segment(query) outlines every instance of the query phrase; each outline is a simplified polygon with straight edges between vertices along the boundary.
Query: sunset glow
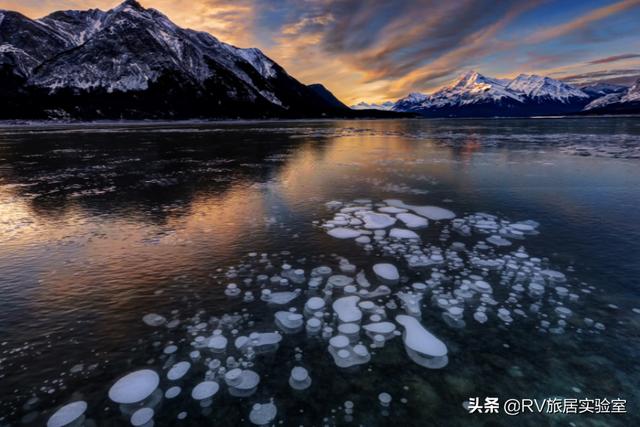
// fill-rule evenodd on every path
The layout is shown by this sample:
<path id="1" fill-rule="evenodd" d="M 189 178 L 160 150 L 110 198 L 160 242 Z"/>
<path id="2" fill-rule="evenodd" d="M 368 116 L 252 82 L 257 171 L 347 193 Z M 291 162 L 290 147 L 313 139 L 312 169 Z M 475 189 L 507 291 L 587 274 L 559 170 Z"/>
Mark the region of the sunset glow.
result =
<path id="1" fill-rule="evenodd" d="M 211 33 L 221 40 L 242 47 L 258 47 L 304 84 L 322 82 L 348 105 L 361 101 L 378 102 L 400 98 L 410 92 L 429 92 L 449 82 L 469 68 L 496 77 L 512 77 L 522 72 L 542 74 L 576 83 L 604 79 L 608 81 L 629 83 L 640 74 L 640 37 L 637 30 L 640 19 L 640 0 L 567 2 L 563 1 L 500 1 L 487 8 L 484 2 L 458 1 L 444 3 L 426 0 L 393 2 L 316 0 L 302 2 L 287 0 L 270 1 L 252 0 L 225 1 L 219 0 L 143 0 L 142 5 L 160 10 L 179 25 Z M 105 10 L 115 6 L 118 0 L 11 0 L 0 2 L 0 8 L 19 11 L 34 19 L 56 10 L 100 8 Z"/>

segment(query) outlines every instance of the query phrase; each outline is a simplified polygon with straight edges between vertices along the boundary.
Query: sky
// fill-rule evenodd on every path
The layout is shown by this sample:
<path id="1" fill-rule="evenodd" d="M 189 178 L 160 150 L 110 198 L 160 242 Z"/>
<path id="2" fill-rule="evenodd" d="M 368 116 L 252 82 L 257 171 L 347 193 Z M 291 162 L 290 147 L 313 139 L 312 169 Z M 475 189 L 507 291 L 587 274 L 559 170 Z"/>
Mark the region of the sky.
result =
<path id="1" fill-rule="evenodd" d="M 523 73 L 536 73 L 578 84 L 599 80 L 628 83 L 640 76 L 640 0 L 605 1 L 601 0 L 446 0 L 175 0 L 139 0 L 142 5 L 160 10 L 180 26 L 209 32 L 221 40 L 242 47 L 258 47 L 303 83 L 322 83 L 344 102 L 352 104 L 362 101 L 379 102 L 398 99 L 412 92 L 431 93 L 471 69 L 492 77 L 508 78 Z M 106 10 L 121 2 L 116 0 L 0 0 L 0 9 L 16 10 L 32 18 L 42 17 L 55 10 L 100 8 Z"/>

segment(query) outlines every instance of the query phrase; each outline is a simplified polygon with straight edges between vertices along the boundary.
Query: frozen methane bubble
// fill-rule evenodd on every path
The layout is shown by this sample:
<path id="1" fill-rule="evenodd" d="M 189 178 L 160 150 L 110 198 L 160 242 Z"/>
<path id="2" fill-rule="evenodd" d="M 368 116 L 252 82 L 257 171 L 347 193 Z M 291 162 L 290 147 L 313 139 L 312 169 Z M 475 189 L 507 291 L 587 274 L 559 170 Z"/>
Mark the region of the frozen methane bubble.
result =
<path id="1" fill-rule="evenodd" d="M 420 293 L 408 292 L 398 292 L 397 296 L 401 301 L 406 314 L 417 318 L 421 317 L 421 302 L 423 298 L 424 294 Z"/>
<path id="2" fill-rule="evenodd" d="M 424 228 L 428 226 L 428 221 L 427 219 L 417 215 L 409 213 L 402 213 L 397 215 L 398 220 L 399 219 L 409 228 L 417 229 L 418 228 Z"/>
<path id="3" fill-rule="evenodd" d="M 310 387 L 312 381 L 306 369 L 298 366 L 293 368 L 290 375 L 289 380 L 289 384 L 293 389 L 298 390 L 304 390 Z"/>
<path id="4" fill-rule="evenodd" d="M 407 212 L 407 210 L 405 209 L 395 207 L 391 206 L 386 206 L 378 209 L 379 212 L 381 212 L 389 214 L 398 214 Z"/>
<path id="5" fill-rule="evenodd" d="M 271 292 L 267 289 L 263 289 L 261 298 L 262 300 L 271 304 L 282 305 L 287 305 L 296 298 L 297 298 L 300 293 L 301 292 L 295 291 Z"/>
<path id="6" fill-rule="evenodd" d="M 343 275 L 333 275 L 328 278 L 327 284 L 338 288 L 343 288 L 353 283 L 353 278 Z"/>
<path id="7" fill-rule="evenodd" d="M 415 206 L 406 204 L 399 200 L 393 199 L 389 199 L 384 201 L 386 203 L 391 206 L 407 209 L 412 211 L 417 214 L 427 218 L 435 221 L 455 218 L 455 213 L 447 209 L 442 208 L 434 206 Z"/>
<path id="8" fill-rule="evenodd" d="M 153 419 L 154 415 L 154 410 L 148 407 L 144 407 L 137 410 L 133 413 L 130 419 L 131 424 L 135 427 L 143 426 Z"/>
<path id="9" fill-rule="evenodd" d="M 360 215 L 360 217 L 364 223 L 364 227 L 367 229 L 383 229 L 395 224 L 396 220 L 395 218 L 389 215 L 385 214 L 370 212 L 365 212 Z"/>
<path id="10" fill-rule="evenodd" d="M 389 406 L 392 400 L 392 399 L 391 395 L 385 392 L 378 394 L 378 399 L 381 405 L 385 407 Z"/>
<path id="11" fill-rule="evenodd" d="M 341 323 L 337 328 L 339 333 L 344 336 L 348 337 L 351 342 L 355 342 L 359 339 L 360 331 L 360 326 L 355 323 Z"/>
<path id="12" fill-rule="evenodd" d="M 311 334 L 313 334 L 317 333 L 321 330 L 322 324 L 321 320 L 315 317 L 311 317 L 306 323 L 306 331 Z"/>
<path id="13" fill-rule="evenodd" d="M 282 335 L 276 332 L 272 332 L 262 333 L 254 332 L 247 336 L 240 336 L 235 340 L 234 344 L 237 350 L 244 351 L 250 347 L 257 353 L 268 352 L 277 349 L 278 345 L 282 339 Z"/>
<path id="14" fill-rule="evenodd" d="M 166 321 L 166 318 L 158 314 L 154 313 L 149 313 L 142 317 L 143 322 L 149 326 L 156 327 L 163 325 Z"/>
<path id="15" fill-rule="evenodd" d="M 195 386 L 192 391 L 191 395 L 193 399 L 198 400 L 203 400 L 208 399 L 214 396 L 218 392 L 219 388 L 219 384 L 214 381 L 203 381 Z"/>
<path id="16" fill-rule="evenodd" d="M 183 361 L 175 364 L 171 367 L 167 374 L 167 378 L 172 381 L 179 380 L 187 373 L 191 366 L 190 362 Z"/>
<path id="17" fill-rule="evenodd" d="M 416 363 L 422 366 L 433 369 L 438 369 L 444 367 L 448 363 L 447 350 L 446 345 L 422 326 L 416 318 L 406 315 L 399 315 L 395 318 L 398 323 L 404 327 L 403 339 L 406 351 L 409 357 Z"/>
<path id="18" fill-rule="evenodd" d="M 351 348 L 348 337 L 342 335 L 338 335 L 330 338 L 328 350 L 333 358 L 336 365 L 341 368 L 347 368 L 358 365 L 368 363 L 371 358 L 370 354 L 365 346 L 361 344 L 357 344 Z"/>
<path id="19" fill-rule="evenodd" d="M 387 263 L 378 263 L 373 266 L 373 270 L 377 277 L 384 282 L 388 284 L 393 284 L 397 283 L 400 277 L 398 270 L 393 264 Z"/>
<path id="20" fill-rule="evenodd" d="M 323 310 L 325 306 L 325 302 L 322 298 L 318 297 L 312 297 L 306 302 L 304 310 L 305 314 L 309 315 L 309 316 L 316 312 Z"/>
<path id="21" fill-rule="evenodd" d="M 255 392 L 260 381 L 260 376 L 255 372 L 251 370 L 246 370 L 234 369 L 225 374 L 225 381 L 229 387 L 229 393 L 235 397 L 247 397 L 251 395 Z"/>
<path id="22" fill-rule="evenodd" d="M 484 281 L 480 280 L 477 280 L 471 284 L 471 288 L 475 290 L 480 293 L 490 293 L 492 292 L 492 288 L 490 284 Z"/>
<path id="23" fill-rule="evenodd" d="M 172 399 L 176 397 L 180 394 L 182 390 L 181 387 L 177 386 L 172 386 L 174 387 L 170 387 L 165 393 L 165 398 L 170 399 Z"/>
<path id="24" fill-rule="evenodd" d="M 486 241 L 496 246 L 502 247 L 503 246 L 510 246 L 512 242 L 498 235 L 493 235 L 486 239 Z"/>
<path id="25" fill-rule="evenodd" d="M 363 326 L 363 328 L 368 336 L 373 339 L 376 335 L 380 335 L 386 340 L 392 339 L 395 335 L 393 334 L 397 327 L 391 322 L 384 321 L 386 322 L 380 322 L 367 324 Z"/>
<path id="26" fill-rule="evenodd" d="M 483 323 L 487 322 L 488 318 L 485 312 L 481 311 L 476 311 L 473 316 L 475 320 L 479 323 L 483 324 Z"/>
<path id="27" fill-rule="evenodd" d="M 240 295 L 241 294 L 241 290 L 235 283 L 232 283 L 228 284 L 224 292 L 227 296 L 231 297 L 235 297 Z"/>
<path id="28" fill-rule="evenodd" d="M 47 427 L 61 427 L 66 426 L 77 420 L 84 415 L 87 408 L 87 403 L 84 401 L 77 401 L 65 405 L 58 409 L 47 421 Z"/>
<path id="29" fill-rule="evenodd" d="M 108 393 L 110 399 L 116 403 L 125 404 L 129 404 L 141 402 L 152 394 L 158 387 L 160 379 L 158 375 L 154 370 L 144 369 L 127 374 L 118 380 L 110 389 Z"/>
<path id="30" fill-rule="evenodd" d="M 285 311 L 279 311 L 275 313 L 275 323 L 283 332 L 288 333 L 293 333 L 297 332 L 301 330 L 304 324 L 304 320 L 302 314 Z"/>
<path id="31" fill-rule="evenodd" d="M 227 346 L 228 342 L 227 338 L 221 335 L 216 335 L 212 337 L 208 340 L 207 347 L 209 348 L 215 352 L 221 352 L 225 351 Z"/>
<path id="32" fill-rule="evenodd" d="M 333 228 L 326 233 L 335 238 L 342 239 L 351 239 L 359 237 L 361 234 L 361 232 L 355 229 L 343 227 L 339 227 Z"/>
<path id="33" fill-rule="evenodd" d="M 344 323 L 350 323 L 359 322 L 362 317 L 362 313 L 356 304 L 360 301 L 360 296 L 347 296 L 338 299 L 334 302 L 332 306 L 335 313 L 337 313 L 339 320 Z"/>
<path id="34" fill-rule="evenodd" d="M 398 228 L 394 228 L 390 230 L 389 235 L 391 238 L 400 239 L 413 239 L 418 240 L 420 236 L 413 231 L 405 229 Z"/>
<path id="35" fill-rule="evenodd" d="M 262 404 L 258 403 L 254 404 L 251 411 L 249 415 L 249 420 L 255 425 L 260 425 L 258 426 L 266 425 L 272 422 L 275 418 L 277 414 L 277 408 L 272 402 Z"/>

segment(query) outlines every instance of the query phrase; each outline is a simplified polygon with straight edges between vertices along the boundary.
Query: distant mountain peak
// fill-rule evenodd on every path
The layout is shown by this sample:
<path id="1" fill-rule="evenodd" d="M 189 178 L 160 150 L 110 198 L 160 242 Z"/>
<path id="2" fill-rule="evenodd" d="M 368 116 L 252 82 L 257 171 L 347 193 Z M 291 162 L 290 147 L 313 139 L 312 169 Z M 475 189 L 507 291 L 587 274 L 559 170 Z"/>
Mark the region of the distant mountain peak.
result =
<path id="1" fill-rule="evenodd" d="M 559 113 L 573 110 L 578 111 L 591 98 L 587 94 L 576 88 L 549 77 L 532 74 L 521 74 L 512 80 L 492 78 L 481 74 L 474 70 L 469 70 L 452 83 L 429 95 L 419 95 L 411 94 L 399 100 L 394 106 L 394 111 L 415 112 L 427 115 L 468 116 L 481 115 L 524 115 L 552 113 Z"/>
<path id="2" fill-rule="evenodd" d="M 129 7 L 140 10 L 145 10 L 143 6 L 136 0 L 124 0 L 121 4 L 116 7 L 115 9 L 123 9 Z"/>

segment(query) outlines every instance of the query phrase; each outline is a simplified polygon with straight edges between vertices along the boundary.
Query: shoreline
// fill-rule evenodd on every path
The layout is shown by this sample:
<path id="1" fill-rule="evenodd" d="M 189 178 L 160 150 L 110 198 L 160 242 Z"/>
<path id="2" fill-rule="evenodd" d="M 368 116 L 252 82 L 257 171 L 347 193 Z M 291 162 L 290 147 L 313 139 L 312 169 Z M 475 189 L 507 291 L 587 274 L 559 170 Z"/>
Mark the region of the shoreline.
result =
<path id="1" fill-rule="evenodd" d="M 528 116 L 520 117 L 504 116 L 482 117 L 409 117 L 387 118 L 374 117 L 368 118 L 311 118 L 307 119 L 301 118 L 296 119 L 284 118 L 256 119 L 196 119 L 174 120 L 107 120 L 85 121 L 37 120 L 0 120 L 0 129 L 7 128 L 54 127 L 77 127 L 102 126 L 107 127 L 126 126 L 130 127 L 163 126 L 210 125 L 236 125 L 262 123 L 317 123 L 337 121 L 387 121 L 391 120 L 410 121 L 420 121 L 424 120 L 433 121 L 460 120 L 467 121 L 490 120 L 542 120 L 565 119 L 592 120 L 591 119 L 640 118 L 640 114 L 626 114 L 622 115 L 566 115 L 544 116 Z"/>

